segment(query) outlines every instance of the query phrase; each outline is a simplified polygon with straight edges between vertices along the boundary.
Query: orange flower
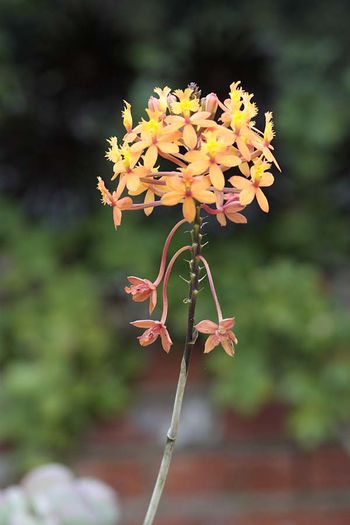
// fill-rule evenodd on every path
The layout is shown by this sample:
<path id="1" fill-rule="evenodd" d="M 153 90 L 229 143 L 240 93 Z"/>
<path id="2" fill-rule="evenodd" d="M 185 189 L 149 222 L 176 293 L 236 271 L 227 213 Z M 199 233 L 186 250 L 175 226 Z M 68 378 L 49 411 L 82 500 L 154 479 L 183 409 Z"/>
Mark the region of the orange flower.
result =
<path id="1" fill-rule="evenodd" d="M 256 148 L 261 151 L 264 156 L 269 162 L 273 162 L 280 171 L 281 171 L 280 167 L 271 150 L 274 149 L 271 143 L 275 135 L 272 118 L 272 112 L 265 112 L 265 127 L 263 135 L 259 130 L 254 130 L 262 136 L 257 136 L 253 143 Z"/>
<path id="2" fill-rule="evenodd" d="M 135 152 L 131 150 L 130 146 L 125 144 L 119 149 L 120 155 L 120 159 L 115 163 L 113 168 L 114 174 L 111 180 L 113 180 L 119 175 L 125 178 L 126 185 L 129 191 L 135 191 L 138 189 L 140 182 L 140 178 L 148 174 L 149 170 L 144 167 L 140 165 L 136 166 L 140 156 L 141 152 Z"/>
<path id="3" fill-rule="evenodd" d="M 139 278 L 134 276 L 129 276 L 128 279 L 132 286 L 125 287 L 125 292 L 132 295 L 132 299 L 136 302 L 142 302 L 150 298 L 149 309 L 149 313 L 152 314 L 157 302 L 157 294 L 156 287 L 150 280 L 146 279 Z"/>
<path id="4" fill-rule="evenodd" d="M 217 324 L 209 320 L 204 320 L 198 323 L 195 327 L 199 332 L 206 334 L 210 334 L 205 344 L 204 353 L 209 353 L 217 346 L 220 344 L 229 356 L 233 356 L 235 352 L 234 344 L 238 344 L 238 341 L 231 329 L 234 326 L 235 318 L 228 318 L 222 320 Z"/>
<path id="5" fill-rule="evenodd" d="M 161 121 L 162 113 L 151 112 L 148 108 L 146 111 L 150 117 L 148 121 L 142 120 L 140 124 L 133 130 L 136 132 L 141 132 L 141 140 L 134 143 L 131 147 L 132 153 L 136 154 L 146 150 L 144 157 L 144 164 L 146 168 L 151 169 L 154 167 L 158 157 L 158 153 L 162 154 L 176 154 L 179 150 L 177 139 L 179 138 L 180 134 L 171 129 L 167 129 L 162 120 Z"/>
<path id="6" fill-rule="evenodd" d="M 122 210 L 128 209 L 132 206 L 133 202 L 130 197 L 126 197 L 119 199 L 123 191 L 125 186 L 125 182 L 121 179 L 119 183 L 116 191 L 111 194 L 105 186 L 105 184 L 101 177 L 98 177 L 98 184 L 97 188 L 100 190 L 102 197 L 102 201 L 104 205 L 110 205 L 113 209 L 113 216 L 114 224 L 116 229 L 121 223 L 122 214 Z"/>
<path id="7" fill-rule="evenodd" d="M 236 155 L 237 151 L 231 146 L 234 140 L 233 134 L 226 130 L 223 132 L 219 129 L 211 131 L 207 131 L 202 135 L 206 142 L 202 142 L 201 149 L 188 152 L 185 156 L 185 159 L 190 162 L 189 168 L 200 173 L 209 172 L 210 181 L 215 188 L 220 191 L 224 188 L 225 182 L 223 171 L 221 166 L 228 167 L 238 166 L 241 162 L 241 158 Z"/>
<path id="8" fill-rule="evenodd" d="M 167 186 L 170 190 L 170 191 L 161 196 L 161 202 L 168 207 L 179 203 L 183 203 L 183 215 L 188 222 L 194 222 L 196 211 L 196 201 L 209 204 L 215 202 L 216 200 L 215 194 L 208 190 L 210 183 L 208 177 L 195 177 L 193 172 L 190 167 L 188 167 L 182 170 L 182 176 L 168 177 Z"/>
<path id="9" fill-rule="evenodd" d="M 231 195 L 229 194 L 224 196 L 225 203 L 221 204 L 221 207 L 218 206 L 219 213 L 217 215 L 217 219 L 221 226 L 226 226 L 227 223 L 226 218 L 237 224 L 243 224 L 247 223 L 246 217 L 239 212 L 243 210 L 246 207 L 242 205 L 241 206 L 238 195 Z"/>
<path id="10" fill-rule="evenodd" d="M 139 320 L 129 323 L 132 325 L 139 328 L 146 328 L 146 331 L 142 335 L 138 337 L 139 342 L 141 346 L 147 346 L 153 343 L 160 336 L 163 349 L 168 353 L 170 350 L 172 342 L 167 329 L 165 325 L 159 321 L 147 320 Z"/>
<path id="11" fill-rule="evenodd" d="M 233 186 L 241 190 L 240 195 L 240 203 L 244 206 L 252 202 L 255 197 L 261 209 L 267 213 L 269 210 L 269 204 L 264 194 L 261 189 L 261 187 L 267 187 L 272 185 L 274 181 L 274 177 L 271 173 L 266 171 L 272 165 L 260 159 L 257 159 L 252 167 L 251 166 L 250 173 L 251 179 L 249 180 L 240 176 L 232 176 L 229 180 Z"/>

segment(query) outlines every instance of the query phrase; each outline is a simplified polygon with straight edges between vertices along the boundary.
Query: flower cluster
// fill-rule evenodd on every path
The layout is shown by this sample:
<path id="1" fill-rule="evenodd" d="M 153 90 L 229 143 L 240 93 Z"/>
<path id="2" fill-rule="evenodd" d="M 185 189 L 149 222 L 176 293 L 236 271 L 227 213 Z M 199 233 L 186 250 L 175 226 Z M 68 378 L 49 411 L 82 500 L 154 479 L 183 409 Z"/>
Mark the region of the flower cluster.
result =
<path id="1" fill-rule="evenodd" d="M 160 321 L 144 320 L 132 322 L 134 326 L 147 329 L 139 339 L 141 346 L 149 345 L 160 337 L 165 351 L 169 352 L 172 342 L 165 325 L 168 307 L 167 284 L 175 260 L 184 251 L 191 250 L 191 246 L 185 246 L 178 250 L 167 265 L 167 255 L 170 242 L 177 228 L 186 222 L 193 223 L 199 206 L 217 219 L 220 225 L 225 226 L 228 220 L 235 223 L 246 223 L 248 219 L 240 212 L 255 199 L 264 213 L 269 211 L 268 201 L 262 189 L 273 184 L 274 178 L 270 171 L 272 164 L 281 170 L 274 156 L 272 142 L 274 134 L 271 112 L 265 113 L 265 126 L 263 131 L 257 129 L 254 120 L 258 112 L 253 96 L 242 89 L 239 82 L 233 82 L 230 87 L 229 97 L 221 102 L 214 92 L 202 98 L 197 86 L 193 84 L 183 90 L 178 89 L 172 92 L 169 87 L 154 89 L 155 94 L 149 98 L 145 116 L 134 126 L 130 103 L 126 102 L 122 115 L 125 134 L 120 144 L 115 136 L 108 139 L 107 159 L 113 163 L 113 180 L 117 183 L 115 191 L 110 192 L 100 177 L 98 183 L 103 203 L 112 207 L 115 228 L 121 225 L 122 211 L 143 210 L 148 216 L 155 207 L 181 204 L 184 219 L 175 225 L 165 243 L 158 275 L 154 281 L 133 276 L 128 277 L 129 285 L 124 289 L 137 302 L 149 300 L 149 313 L 152 314 L 157 302 L 157 288 L 163 280 L 163 311 Z M 218 315 L 218 322 L 202 321 L 195 326 L 198 331 L 209 334 L 205 347 L 206 354 L 220 343 L 228 355 L 233 355 L 236 338 L 231 329 L 234 323 L 234 318 L 223 319 L 208 264 L 202 255 L 196 254 L 206 269 Z M 173 167 L 165 172 L 160 165 L 162 158 Z"/>
<path id="2" fill-rule="evenodd" d="M 145 116 L 134 127 L 130 104 L 126 102 L 122 115 L 126 132 L 120 145 L 116 137 L 108 139 L 109 147 L 105 155 L 113 164 L 113 179 L 118 181 L 116 190 L 110 194 L 100 178 L 98 184 L 103 202 L 113 208 L 114 224 L 120 226 L 122 211 L 143 209 L 148 216 L 156 206 L 170 206 L 181 204 L 184 218 L 190 223 L 194 220 L 196 202 L 201 203 L 207 212 L 215 215 L 221 225 L 226 225 L 226 219 L 238 223 L 247 222 L 240 212 L 256 198 L 261 209 L 266 213 L 270 209 L 262 188 L 273 185 L 274 177 L 269 171 L 272 163 L 279 169 L 278 164 L 273 154 L 272 142 L 274 134 L 271 112 L 265 113 L 265 131 L 260 131 L 254 126 L 258 108 L 252 100 L 253 96 L 242 89 L 239 82 L 231 83 L 229 98 L 221 102 L 213 92 L 202 99 L 197 87 L 189 87 L 183 90 L 178 89 L 173 92 L 168 87 L 155 89 L 155 96 L 150 97 Z M 174 163 L 174 171 L 161 171 L 159 164 L 161 158 Z M 134 198 L 143 194 L 143 202 L 134 203 Z M 237 175 L 227 177 L 227 172 L 234 168 Z M 129 196 L 120 198 L 124 190 Z"/>

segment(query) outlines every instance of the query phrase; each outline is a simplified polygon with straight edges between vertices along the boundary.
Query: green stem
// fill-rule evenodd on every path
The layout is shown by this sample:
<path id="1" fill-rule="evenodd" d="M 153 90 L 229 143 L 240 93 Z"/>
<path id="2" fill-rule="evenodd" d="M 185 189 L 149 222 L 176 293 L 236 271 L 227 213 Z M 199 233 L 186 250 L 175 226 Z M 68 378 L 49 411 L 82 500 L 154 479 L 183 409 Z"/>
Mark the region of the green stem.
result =
<path id="1" fill-rule="evenodd" d="M 202 220 L 200 216 L 200 206 L 198 205 L 196 209 L 196 215 L 191 234 L 192 241 L 191 250 L 189 292 L 187 301 L 188 305 L 187 327 L 185 343 L 173 409 L 170 426 L 168 432 L 163 455 L 157 478 L 147 512 L 144 520 L 143 525 L 152 525 L 157 511 L 169 469 L 176 440 L 183 399 L 188 373 L 191 355 L 196 338 L 194 327 L 194 318 L 197 299 L 200 268 L 201 242 L 202 238 L 201 232 Z"/>

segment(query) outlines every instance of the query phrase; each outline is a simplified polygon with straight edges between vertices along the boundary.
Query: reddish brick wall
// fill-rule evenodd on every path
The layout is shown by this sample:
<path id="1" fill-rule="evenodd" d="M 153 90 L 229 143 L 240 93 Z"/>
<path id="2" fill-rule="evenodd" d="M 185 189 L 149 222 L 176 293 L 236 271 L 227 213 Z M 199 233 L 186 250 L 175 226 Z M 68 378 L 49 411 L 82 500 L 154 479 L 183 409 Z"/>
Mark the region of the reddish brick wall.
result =
<path id="1" fill-rule="evenodd" d="M 248 419 L 231 412 L 221 413 L 212 406 L 208 394 L 208 379 L 201 371 L 201 355 L 193 358 L 184 408 L 184 428 L 187 432 L 177 446 L 166 485 L 156 525 L 350 525 L 350 456 L 338 446 L 332 445 L 307 453 L 297 448 L 284 434 L 285 408 L 276 405 L 267 407 L 258 417 Z M 173 398 L 179 363 L 179 355 L 166 356 L 151 350 L 148 370 L 135 387 L 137 395 L 125 419 L 97 427 L 86 440 L 75 468 L 82 474 L 95 476 L 106 481 L 118 491 L 124 515 L 121 525 L 141 525 L 160 461 Z M 165 428 L 159 433 L 159 426 Z"/>

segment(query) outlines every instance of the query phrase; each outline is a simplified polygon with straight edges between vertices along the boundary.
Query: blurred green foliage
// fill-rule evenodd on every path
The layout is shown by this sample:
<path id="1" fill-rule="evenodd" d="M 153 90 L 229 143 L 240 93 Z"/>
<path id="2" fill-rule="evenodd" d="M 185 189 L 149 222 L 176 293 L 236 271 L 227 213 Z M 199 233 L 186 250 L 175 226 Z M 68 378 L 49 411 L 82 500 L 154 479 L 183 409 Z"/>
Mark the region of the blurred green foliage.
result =
<path id="1" fill-rule="evenodd" d="M 100 417 L 108 417 L 120 413 L 129 397 L 129 381 L 137 369 L 137 353 L 132 351 L 119 326 L 120 311 L 112 304 L 107 315 L 108 296 L 102 286 L 108 286 L 109 273 L 104 277 L 79 261 L 73 234 L 70 238 L 44 228 L 27 224 L 16 208 L 1 202 L 0 241 L 4 249 L 1 259 L 0 287 L 1 291 L 0 352 L 1 381 L 0 396 L 0 439 L 17 445 L 21 462 L 36 464 L 72 448 L 74 441 L 90 423 Z"/>
<path id="2" fill-rule="evenodd" d="M 205 358 L 215 377 L 214 395 L 222 403 L 251 414 L 273 398 L 291 405 L 290 431 L 309 447 L 335 435 L 350 413 L 349 312 L 341 297 L 348 297 L 345 270 L 348 264 L 350 189 L 349 168 L 350 66 L 348 58 L 350 5 L 344 0 L 304 2 L 300 0 L 233 2 L 228 0 L 187 2 L 152 0 L 145 2 L 71 0 L 57 1 L 3 0 L 0 4 L 0 156 L 1 188 L 6 198 L 1 204 L 0 231 L 4 247 L 1 259 L 1 315 L 0 320 L 1 406 L 0 437 L 16 443 L 20 452 L 31 460 L 64 448 L 92 419 L 117 412 L 125 404 L 129 382 L 140 356 L 126 326 L 146 311 L 120 295 L 127 273 L 152 278 L 156 273 L 163 240 L 176 217 L 159 209 L 146 221 L 141 216 L 127 215 L 118 233 L 113 232 L 109 208 L 97 213 L 96 174 L 107 179 L 110 169 L 103 157 L 104 139 L 121 131 L 118 113 L 124 97 L 132 102 L 138 118 L 154 85 L 183 86 L 195 80 L 205 93 L 214 91 L 223 97 L 232 81 L 242 79 L 243 87 L 254 94 L 261 113 L 271 109 L 275 116 L 277 136 L 275 147 L 283 173 L 268 193 L 272 211 L 267 217 L 255 209 L 249 210 L 248 225 L 223 230 L 211 223 L 206 226 L 210 243 L 206 249 L 226 315 L 236 314 L 239 343 L 234 361 L 218 351 Z M 170 282 L 171 306 L 169 324 L 176 338 L 182 339 L 186 309 L 182 302 L 187 290 L 174 275 Z M 198 318 L 214 316 L 207 288 L 200 296 Z M 178 263 L 179 274 L 187 271 Z"/>

